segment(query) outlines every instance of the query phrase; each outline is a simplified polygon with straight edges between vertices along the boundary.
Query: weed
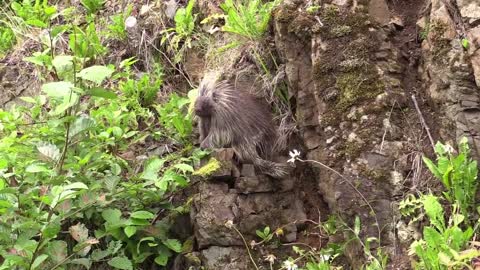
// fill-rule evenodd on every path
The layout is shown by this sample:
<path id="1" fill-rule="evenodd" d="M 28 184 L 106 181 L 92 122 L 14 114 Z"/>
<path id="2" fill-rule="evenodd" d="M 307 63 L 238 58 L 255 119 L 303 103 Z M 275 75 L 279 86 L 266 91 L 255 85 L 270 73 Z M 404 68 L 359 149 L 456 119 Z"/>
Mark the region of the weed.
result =
<path id="1" fill-rule="evenodd" d="M 35 97 L 22 97 L 29 107 L 13 106 L 8 111 L 0 110 L 0 194 L 0 241 L 1 269 L 66 269 L 76 264 L 95 269 L 106 264 L 116 269 L 138 269 L 149 260 L 164 267 L 172 255 L 181 251 L 183 244 L 168 235 L 170 224 L 169 215 L 188 209 L 188 205 L 177 207 L 165 200 L 165 194 L 172 194 L 187 185 L 195 163 L 207 153 L 190 147 L 186 140 L 192 129 L 191 116 L 184 110 L 191 102 L 191 98 L 174 95 L 166 105 L 158 105 L 165 128 L 151 132 L 157 120 L 150 108 L 162 83 L 162 68 L 137 80 L 132 72 L 133 59 L 127 59 L 118 67 L 95 64 L 95 60 L 107 52 L 96 30 L 95 21 L 90 16 L 85 27 L 75 25 L 51 26 L 45 48 L 24 59 L 43 69 L 41 74 L 54 73 L 58 76 L 45 76 L 41 94 Z M 127 155 L 135 144 L 156 133 L 162 137 L 183 138 L 185 143 L 177 146 L 179 151 L 147 159 L 140 169 L 129 163 Z M 69 47 L 62 50 L 63 55 L 56 55 L 53 40 L 63 33 L 70 34 Z M 24 1 L 16 11 L 23 16 L 32 8 L 46 8 L 45 3 Z M 156 216 L 160 203 L 160 209 L 169 212 L 166 217 Z M 138 127 L 140 120 L 147 125 L 147 129 Z"/>
<path id="2" fill-rule="evenodd" d="M 438 142 L 435 147 L 435 152 L 437 156 L 437 164 L 434 164 L 431 160 L 423 156 L 423 160 L 429 169 L 438 180 L 441 181 L 446 190 L 443 194 L 448 201 L 452 204 L 457 202 L 461 212 L 466 218 L 473 209 L 475 205 L 475 196 L 478 186 L 477 177 L 478 171 L 477 162 L 468 157 L 470 152 L 467 139 L 464 136 L 459 143 L 459 151 L 458 155 L 454 155 L 452 147 Z"/>
<path id="3" fill-rule="evenodd" d="M 115 15 L 110 18 L 112 23 L 107 26 L 108 30 L 109 30 L 106 35 L 108 37 L 120 40 L 125 40 L 127 36 L 125 24 L 125 20 L 130 16 L 133 7 L 130 5 L 127 9 L 127 11 L 123 13 L 117 14 Z"/>
<path id="4" fill-rule="evenodd" d="M 84 6 L 88 13 L 89 14 L 94 14 L 98 11 L 103 8 L 103 6 L 106 1 L 104 0 L 81 0 L 81 4 Z"/>
<path id="5" fill-rule="evenodd" d="M 425 27 L 421 30 L 419 34 L 420 40 L 426 40 L 428 37 L 430 30 L 430 23 L 428 22 L 426 22 Z"/>
<path id="6" fill-rule="evenodd" d="M 124 93 L 127 98 L 131 98 L 137 104 L 142 107 L 147 107 L 151 106 L 154 102 L 156 98 L 158 92 L 163 82 L 162 79 L 162 73 L 152 78 L 149 74 L 144 74 L 137 80 L 132 79 L 128 79 L 120 83 L 120 90 Z"/>
<path id="7" fill-rule="evenodd" d="M 248 1 L 234 0 L 227 0 L 222 4 L 220 5 L 225 14 L 225 24 L 222 28 L 223 31 L 236 34 L 251 40 L 256 40 L 262 37 L 267 29 L 271 16 L 272 9 L 280 2 L 276 1 L 263 3 L 259 0 Z"/>
<path id="8" fill-rule="evenodd" d="M 273 235 L 270 231 L 270 227 L 266 226 L 263 231 L 257 230 L 256 231 L 257 236 L 259 236 L 262 240 L 262 242 L 266 242 L 270 241 L 273 237 Z"/>
<path id="9" fill-rule="evenodd" d="M 48 5 L 48 0 L 24 0 L 21 2 L 16 1 L 12 2 L 11 7 L 15 14 L 17 16 L 24 20 L 27 25 L 34 26 L 42 28 L 46 28 L 50 19 L 57 13 L 57 7 Z"/>
<path id="10" fill-rule="evenodd" d="M 77 57 L 84 58 L 94 59 L 99 56 L 103 56 L 107 51 L 106 47 L 102 45 L 99 37 L 97 34 L 96 27 L 94 22 L 90 22 L 84 30 L 78 27 L 74 26 L 74 33 L 70 34 L 69 46 L 72 51 Z"/>
<path id="11" fill-rule="evenodd" d="M 170 100 L 162 106 L 155 106 L 160 116 L 160 120 L 169 134 L 171 134 L 174 139 L 182 141 L 187 141 L 192 132 L 193 128 L 192 121 L 192 116 L 184 114 L 185 108 L 191 101 L 187 98 L 181 97 L 174 93 L 170 96 Z"/>
<path id="12" fill-rule="evenodd" d="M 474 233 L 472 227 L 468 226 L 465 230 L 461 227 L 466 217 L 458 213 L 456 204 L 453 205 L 453 212 L 446 224 L 444 218 L 444 211 L 437 196 L 431 195 L 422 195 L 419 199 L 431 225 L 423 227 L 423 239 L 415 241 L 411 244 L 409 255 L 415 254 L 419 260 L 415 265 L 415 269 L 463 269 L 474 258 L 480 255 L 479 250 L 464 250 L 467 244 L 471 239 Z"/>
<path id="13" fill-rule="evenodd" d="M 197 15 L 193 13 L 193 8 L 196 0 L 190 0 L 185 8 L 179 8 L 176 13 L 174 19 L 175 23 L 175 27 L 167 29 L 162 32 L 163 36 L 161 40 L 161 44 L 165 44 L 166 41 L 168 41 L 169 49 L 174 55 L 174 62 L 179 63 L 183 58 L 186 48 L 191 48 L 192 44 L 192 38 L 196 21 Z"/>
<path id="14" fill-rule="evenodd" d="M 5 54 L 14 46 L 16 42 L 16 38 L 14 33 L 12 29 L 11 28 L 7 26 L 2 26 L 0 23 L 0 59 Z"/>

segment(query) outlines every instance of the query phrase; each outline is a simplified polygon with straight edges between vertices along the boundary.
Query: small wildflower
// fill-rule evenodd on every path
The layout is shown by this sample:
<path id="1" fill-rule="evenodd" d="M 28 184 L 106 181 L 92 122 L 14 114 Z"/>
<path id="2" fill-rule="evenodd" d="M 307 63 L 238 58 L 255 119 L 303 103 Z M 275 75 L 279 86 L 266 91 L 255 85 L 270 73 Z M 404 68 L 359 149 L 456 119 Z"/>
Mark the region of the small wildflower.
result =
<path id="1" fill-rule="evenodd" d="M 286 162 L 293 163 L 294 163 L 296 159 L 297 160 L 300 155 L 300 152 L 298 150 L 294 149 L 292 149 L 294 150 L 289 152 L 289 156 L 292 157 Z"/>
<path id="2" fill-rule="evenodd" d="M 137 19 L 135 17 L 131 16 L 129 16 L 125 21 L 125 28 L 131 28 L 135 26 L 136 26 L 137 22 Z"/>
<path id="3" fill-rule="evenodd" d="M 447 153 L 451 154 L 455 152 L 455 150 L 451 145 L 447 144 L 446 144 L 444 148 Z"/>
<path id="4" fill-rule="evenodd" d="M 283 262 L 283 266 L 287 269 L 285 270 L 297 270 L 298 268 L 298 267 L 293 261 L 287 260 Z"/>
<path id="5" fill-rule="evenodd" d="M 321 254 L 320 256 L 323 262 L 327 262 L 329 261 L 331 256 L 327 254 Z"/>
<path id="6" fill-rule="evenodd" d="M 264 260 L 268 262 L 272 265 L 275 262 L 276 258 L 273 254 L 270 254 L 266 255 Z"/>
<path id="7" fill-rule="evenodd" d="M 226 227 L 230 229 L 232 229 L 234 225 L 232 220 L 228 220 L 225 224 Z"/>
<path id="8" fill-rule="evenodd" d="M 282 228 L 278 228 L 275 232 L 275 233 L 277 236 L 281 236 L 285 233 L 284 232 Z"/>

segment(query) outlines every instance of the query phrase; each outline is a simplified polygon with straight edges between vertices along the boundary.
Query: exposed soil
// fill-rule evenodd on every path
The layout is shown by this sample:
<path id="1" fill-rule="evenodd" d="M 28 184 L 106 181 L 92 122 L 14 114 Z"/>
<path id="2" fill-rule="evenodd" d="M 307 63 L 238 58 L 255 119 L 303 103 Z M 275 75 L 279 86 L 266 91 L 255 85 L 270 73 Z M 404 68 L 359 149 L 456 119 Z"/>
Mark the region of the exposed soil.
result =
<path id="1" fill-rule="evenodd" d="M 428 5 L 428 1 L 422 0 L 419 1 L 415 0 L 391 0 L 387 2 L 393 18 L 398 18 L 404 26 L 395 25 L 396 30 L 392 39 L 392 42 L 401 52 L 397 60 L 405 68 L 400 79 L 405 92 L 405 96 L 412 111 L 407 119 L 417 119 L 416 124 L 421 126 L 420 117 L 415 107 L 411 96 L 414 95 L 431 134 L 434 140 L 440 140 L 438 125 L 435 125 L 436 118 L 434 111 L 430 108 L 435 108 L 435 104 L 430 101 L 426 88 L 423 84 L 418 70 L 422 60 L 421 42 L 422 42 L 417 23 L 426 13 Z M 427 134 L 423 134 L 425 145 L 430 144 Z M 432 153 L 431 149 L 426 148 L 427 153 Z M 425 133 L 425 127 L 422 127 L 422 133 Z"/>

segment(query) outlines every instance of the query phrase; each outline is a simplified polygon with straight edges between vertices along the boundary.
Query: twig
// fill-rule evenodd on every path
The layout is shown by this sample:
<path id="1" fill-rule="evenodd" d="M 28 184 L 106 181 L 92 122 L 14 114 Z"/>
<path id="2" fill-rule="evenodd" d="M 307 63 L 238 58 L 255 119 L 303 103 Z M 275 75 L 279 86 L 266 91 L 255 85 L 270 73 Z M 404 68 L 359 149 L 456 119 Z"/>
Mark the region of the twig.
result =
<path id="1" fill-rule="evenodd" d="M 250 259 L 256 270 L 259 270 L 258 266 L 256 264 L 250 251 L 250 249 L 247 242 L 246 241 L 244 237 L 238 229 L 232 224 L 233 225 L 229 225 L 226 227 L 229 227 L 233 229 L 238 233 L 242 240 L 245 246 L 248 253 Z"/>
<path id="2" fill-rule="evenodd" d="M 426 131 L 430 141 L 432 148 L 435 149 L 435 146 L 434 141 L 431 135 L 430 130 L 426 123 L 421 111 L 415 97 L 416 96 L 412 94 L 411 99 L 412 97 L 413 102 L 420 120 L 423 127 Z"/>

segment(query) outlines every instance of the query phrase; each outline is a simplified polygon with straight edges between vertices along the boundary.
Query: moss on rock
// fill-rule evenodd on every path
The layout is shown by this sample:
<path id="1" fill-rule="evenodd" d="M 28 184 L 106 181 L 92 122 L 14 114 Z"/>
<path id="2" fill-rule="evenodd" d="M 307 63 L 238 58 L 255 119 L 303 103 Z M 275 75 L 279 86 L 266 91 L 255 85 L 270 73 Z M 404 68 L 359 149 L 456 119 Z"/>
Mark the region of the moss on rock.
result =
<path id="1" fill-rule="evenodd" d="M 206 164 L 194 172 L 193 175 L 195 175 L 203 177 L 207 177 L 211 175 L 215 172 L 219 170 L 222 166 L 221 162 L 214 158 L 211 158 Z"/>

